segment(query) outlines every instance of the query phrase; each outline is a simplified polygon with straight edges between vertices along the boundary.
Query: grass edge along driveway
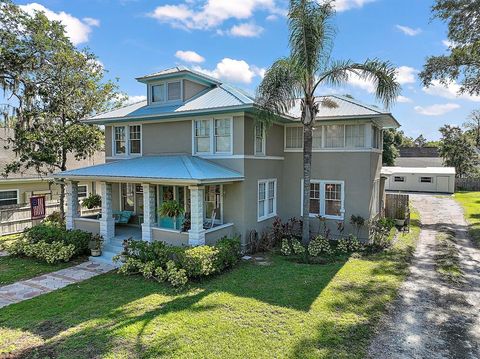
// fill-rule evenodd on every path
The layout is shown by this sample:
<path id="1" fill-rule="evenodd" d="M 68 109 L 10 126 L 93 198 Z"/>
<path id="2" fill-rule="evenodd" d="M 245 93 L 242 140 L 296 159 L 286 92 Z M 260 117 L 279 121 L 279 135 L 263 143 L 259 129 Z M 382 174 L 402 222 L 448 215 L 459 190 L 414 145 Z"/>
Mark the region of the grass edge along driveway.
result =
<path id="1" fill-rule="evenodd" d="M 418 213 L 413 212 L 411 233 L 400 234 L 393 249 L 387 252 L 325 265 L 298 264 L 280 256 L 271 255 L 271 266 L 261 266 L 245 262 L 229 272 L 203 282 L 192 284 L 187 290 L 177 292 L 165 285 L 145 280 L 139 276 L 123 277 L 114 273 L 99 276 L 86 281 L 0 310 L 0 355 L 8 353 L 22 357 L 88 358 L 93 357 L 119 358 L 126 357 L 164 357 L 187 358 L 196 357 L 241 358 L 249 357 L 262 358 L 360 358 L 364 356 L 376 323 L 385 310 L 385 306 L 395 298 L 398 289 L 408 272 L 408 266 L 419 231 Z"/>
<path id="2" fill-rule="evenodd" d="M 456 192 L 454 195 L 454 199 L 462 206 L 464 210 L 464 214 L 465 218 L 469 224 L 469 233 L 471 237 L 477 245 L 480 245 L 480 191 L 472 191 L 470 192 Z"/>

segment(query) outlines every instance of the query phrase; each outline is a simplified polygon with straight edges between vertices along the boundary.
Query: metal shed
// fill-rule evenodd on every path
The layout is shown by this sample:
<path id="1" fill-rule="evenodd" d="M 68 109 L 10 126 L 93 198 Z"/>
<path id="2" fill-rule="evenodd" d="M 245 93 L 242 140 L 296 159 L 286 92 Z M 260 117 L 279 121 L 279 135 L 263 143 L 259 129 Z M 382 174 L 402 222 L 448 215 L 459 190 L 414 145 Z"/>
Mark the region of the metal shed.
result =
<path id="1" fill-rule="evenodd" d="M 385 188 L 386 190 L 395 191 L 433 192 L 444 193 L 454 193 L 455 189 L 455 168 L 451 167 L 382 167 L 382 176 L 387 177 Z"/>

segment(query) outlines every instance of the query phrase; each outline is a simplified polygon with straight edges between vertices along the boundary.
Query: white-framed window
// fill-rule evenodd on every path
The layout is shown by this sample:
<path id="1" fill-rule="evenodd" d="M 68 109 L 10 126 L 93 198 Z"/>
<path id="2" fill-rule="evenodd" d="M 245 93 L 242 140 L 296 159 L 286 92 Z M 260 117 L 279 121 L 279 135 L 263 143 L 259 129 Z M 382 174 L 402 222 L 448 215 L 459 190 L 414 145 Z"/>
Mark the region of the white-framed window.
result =
<path id="1" fill-rule="evenodd" d="M 217 224 L 223 224 L 223 218 L 223 185 L 206 185 L 204 192 L 204 220 L 210 223 L 213 222 Z"/>
<path id="2" fill-rule="evenodd" d="M 433 177 L 420 177 L 420 182 L 423 183 L 433 183 Z"/>
<path id="3" fill-rule="evenodd" d="M 84 198 L 88 196 L 88 186 L 86 185 L 78 185 L 78 198 Z"/>
<path id="4" fill-rule="evenodd" d="M 312 133 L 312 148 L 314 149 L 318 149 L 322 148 L 322 142 L 323 142 L 322 138 L 323 130 L 323 126 L 316 126 L 318 127 L 314 127 Z"/>
<path id="5" fill-rule="evenodd" d="M 403 182 L 407 181 L 405 179 L 405 177 L 401 176 L 395 176 L 394 178 L 394 182 Z"/>
<path id="6" fill-rule="evenodd" d="M 357 125 L 346 125 L 345 128 L 345 137 L 346 147 L 361 148 L 365 147 L 365 124 L 361 124 Z"/>
<path id="7" fill-rule="evenodd" d="M 152 84 L 150 87 L 150 102 L 153 104 L 159 104 L 171 102 L 176 102 L 181 101 L 182 97 L 182 81 L 170 81 L 172 82 L 167 82 Z"/>
<path id="8" fill-rule="evenodd" d="M 257 214 L 258 221 L 262 221 L 269 218 L 276 216 L 277 212 L 277 179 L 266 179 L 258 181 Z"/>
<path id="9" fill-rule="evenodd" d="M 345 196 L 344 181 L 328 180 L 311 180 L 310 187 L 310 195 L 309 199 L 310 205 L 310 217 L 321 216 L 330 219 L 336 219 L 340 220 L 344 219 L 345 207 L 344 208 Z M 303 182 L 302 180 L 301 193 L 301 208 L 303 214 Z"/>
<path id="10" fill-rule="evenodd" d="M 266 151 L 265 150 L 265 144 L 266 146 L 265 139 L 265 124 L 262 122 L 260 122 L 259 121 L 255 123 L 255 155 L 265 155 Z"/>
<path id="11" fill-rule="evenodd" d="M 194 154 L 232 154 L 233 150 L 233 118 L 221 118 L 219 119 L 199 119 L 193 121 L 193 140 L 192 142 Z"/>
<path id="12" fill-rule="evenodd" d="M 372 148 L 379 149 L 381 148 L 381 144 L 382 140 L 381 138 L 382 132 L 377 126 L 372 126 Z"/>
<path id="13" fill-rule="evenodd" d="M 231 126 L 232 124 L 230 119 L 214 119 L 215 126 L 214 133 L 214 151 L 217 153 L 230 153 L 232 149 L 231 150 L 232 142 L 232 131 Z"/>
<path id="14" fill-rule="evenodd" d="M 285 130 L 285 145 L 286 149 L 302 149 L 303 147 L 303 128 L 299 126 L 294 126 L 296 127 L 286 127 Z"/>
<path id="15" fill-rule="evenodd" d="M 325 147 L 328 148 L 339 148 L 344 147 L 345 143 L 345 126 L 343 125 L 326 125 L 325 127 L 324 125 L 325 137 Z"/>
<path id="16" fill-rule="evenodd" d="M 118 156 L 131 155 L 141 155 L 142 151 L 142 125 L 122 125 L 120 126 L 113 126 L 113 151 L 114 155 Z"/>
<path id="17" fill-rule="evenodd" d="M 12 190 L 1 190 L 0 193 L 0 206 L 11 205 L 19 204 L 19 192 L 16 188 Z"/>

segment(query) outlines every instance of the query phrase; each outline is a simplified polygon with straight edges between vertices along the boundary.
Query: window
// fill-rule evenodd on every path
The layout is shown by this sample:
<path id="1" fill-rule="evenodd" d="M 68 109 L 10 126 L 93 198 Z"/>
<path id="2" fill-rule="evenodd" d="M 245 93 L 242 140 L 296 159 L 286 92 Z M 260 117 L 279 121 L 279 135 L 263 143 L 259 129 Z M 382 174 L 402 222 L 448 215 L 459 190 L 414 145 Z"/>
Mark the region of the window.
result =
<path id="1" fill-rule="evenodd" d="M 255 155 L 265 155 L 265 128 L 264 123 L 260 122 L 256 122 L 255 127 Z"/>
<path id="2" fill-rule="evenodd" d="M 302 149 L 303 147 L 303 128 L 301 127 L 286 127 L 286 148 L 289 149 Z"/>
<path id="3" fill-rule="evenodd" d="M 151 92 L 152 96 L 151 101 L 154 102 L 165 102 L 165 86 L 164 84 L 161 84 L 157 85 L 153 85 L 151 88 Z"/>
<path id="4" fill-rule="evenodd" d="M 172 82 L 167 84 L 167 97 L 168 101 L 173 101 L 182 99 L 181 98 L 181 85 L 180 81 L 176 81 L 178 82 Z"/>
<path id="5" fill-rule="evenodd" d="M 328 125 L 323 127 L 325 127 L 325 147 L 328 148 L 337 148 L 344 147 L 345 137 L 345 126 L 343 125 Z"/>
<path id="6" fill-rule="evenodd" d="M 423 183 L 433 183 L 433 178 L 431 177 L 420 177 L 420 182 Z"/>
<path id="7" fill-rule="evenodd" d="M 322 146 L 322 126 L 318 126 L 318 127 L 313 128 L 312 139 L 312 145 L 313 149 L 320 149 Z"/>
<path id="8" fill-rule="evenodd" d="M 18 204 L 18 190 L 6 190 L 4 191 L 0 191 L 0 206 L 9 205 L 13 205 Z"/>
<path id="9" fill-rule="evenodd" d="M 354 147 L 356 148 L 365 147 L 365 126 L 366 125 L 363 124 L 359 125 L 346 125 L 345 128 L 346 147 Z"/>
<path id="10" fill-rule="evenodd" d="M 230 119 L 215 119 L 215 152 L 227 153 L 231 152 L 231 123 Z"/>
<path id="11" fill-rule="evenodd" d="M 114 126 L 114 155 L 137 155 L 141 154 L 141 144 L 142 138 L 141 129 L 141 125 L 132 125 L 128 126 Z"/>
<path id="12" fill-rule="evenodd" d="M 260 221 L 276 216 L 276 179 L 269 179 L 267 180 L 260 180 L 258 183 L 258 214 L 257 212 L 258 221 Z"/>
<path id="13" fill-rule="evenodd" d="M 115 139 L 114 143 L 115 147 L 115 154 L 119 155 L 120 154 L 125 154 L 126 152 L 126 135 L 125 130 L 127 129 L 123 126 L 119 126 L 121 127 L 114 127 L 114 133 Z"/>
<path id="14" fill-rule="evenodd" d="M 87 185 L 79 185 L 78 188 L 78 198 L 82 198 L 87 197 L 88 193 L 88 189 Z"/>
<path id="15" fill-rule="evenodd" d="M 221 197 L 222 193 L 221 192 L 222 188 L 221 185 L 211 185 L 209 186 L 205 186 L 204 212 L 204 218 L 211 223 L 212 220 L 217 223 L 221 223 Z"/>
<path id="16" fill-rule="evenodd" d="M 133 126 L 129 126 L 129 138 L 130 144 L 129 142 L 130 148 L 130 153 L 133 154 L 140 154 L 141 152 L 141 126 L 139 125 L 131 125 Z"/>
<path id="17" fill-rule="evenodd" d="M 372 126 L 372 147 L 378 149 L 380 149 L 381 145 L 381 131 L 378 127 L 374 126 Z"/>
<path id="18" fill-rule="evenodd" d="M 194 121 L 194 140 L 193 138 L 194 153 L 215 154 L 228 154 L 232 153 L 232 142 L 233 122 L 231 118 L 226 119 L 219 119 L 197 120 Z"/>
<path id="19" fill-rule="evenodd" d="M 328 181 L 312 180 L 310 186 L 310 216 L 320 216 L 333 219 L 343 219 L 344 215 L 344 185 L 342 181 Z M 302 190 L 301 194 L 302 202 L 303 204 L 303 183 L 302 185 Z"/>
<path id="20" fill-rule="evenodd" d="M 395 176 L 394 178 L 394 182 L 405 182 L 405 177 L 399 176 Z"/>
<path id="21" fill-rule="evenodd" d="M 121 200 L 122 210 L 133 211 L 135 211 L 135 184 L 129 183 L 122 183 L 121 186 Z"/>

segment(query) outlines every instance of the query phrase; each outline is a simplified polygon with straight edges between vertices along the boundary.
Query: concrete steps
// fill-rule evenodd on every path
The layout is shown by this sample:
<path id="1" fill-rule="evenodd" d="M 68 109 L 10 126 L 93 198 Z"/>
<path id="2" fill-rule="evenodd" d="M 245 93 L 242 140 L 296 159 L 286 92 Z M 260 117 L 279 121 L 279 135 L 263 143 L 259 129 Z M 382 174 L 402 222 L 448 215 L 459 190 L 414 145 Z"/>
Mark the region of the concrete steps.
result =
<path id="1" fill-rule="evenodd" d="M 89 260 L 93 262 L 110 264 L 118 268 L 121 264 L 113 261 L 113 257 L 119 254 L 123 251 L 123 241 L 119 240 L 112 240 L 104 243 L 102 250 L 102 255 L 98 257 L 94 257 L 90 256 Z"/>

